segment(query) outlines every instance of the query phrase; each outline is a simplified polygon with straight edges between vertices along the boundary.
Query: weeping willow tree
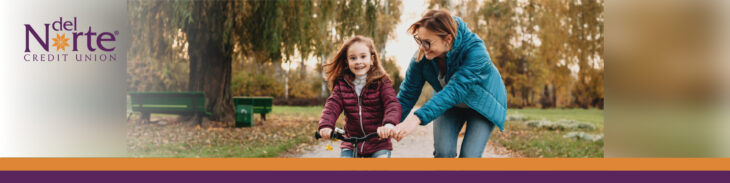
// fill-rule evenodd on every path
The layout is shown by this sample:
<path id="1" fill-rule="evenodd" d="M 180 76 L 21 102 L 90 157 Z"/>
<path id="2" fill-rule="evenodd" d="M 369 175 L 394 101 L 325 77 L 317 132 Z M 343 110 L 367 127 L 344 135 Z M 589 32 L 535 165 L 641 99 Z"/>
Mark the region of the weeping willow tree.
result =
<path id="1" fill-rule="evenodd" d="M 156 1 L 132 0 L 127 2 L 132 34 L 132 45 L 128 54 L 130 61 L 128 65 L 128 82 L 130 90 L 141 91 L 202 91 L 206 93 L 207 110 L 211 112 L 210 121 L 234 121 L 231 86 L 232 86 L 232 62 L 236 55 L 241 54 L 254 59 L 259 64 L 270 63 L 277 65 L 299 61 L 302 66 L 304 61 L 312 56 L 321 58 L 320 66 L 344 39 L 356 34 L 373 37 L 376 41 L 376 46 L 382 53 L 387 39 L 392 36 L 392 32 L 400 17 L 400 0 L 360 0 L 346 1 L 324 0 L 300 1 L 289 0 L 271 1 Z"/>
<path id="2" fill-rule="evenodd" d="M 128 9 L 130 16 L 130 24 L 133 34 L 132 46 L 129 53 L 131 57 L 144 59 L 153 58 L 153 62 L 188 63 L 188 71 L 187 86 L 183 88 L 179 86 L 145 87 L 132 88 L 139 90 L 148 90 L 152 89 L 202 91 L 206 94 L 207 110 L 211 112 L 210 120 L 219 121 L 234 121 L 231 88 L 232 58 L 234 46 L 239 46 L 248 53 L 255 55 L 263 61 L 281 58 L 280 45 L 281 40 L 279 20 L 282 16 L 281 10 L 277 7 L 278 1 L 141 1 L 128 1 Z M 154 75 L 161 72 L 167 72 L 167 68 L 163 67 L 157 68 L 146 68 L 147 73 L 138 74 Z M 146 82 L 137 80 L 130 83 L 141 83 Z M 180 80 L 179 76 L 168 80 Z M 133 75 L 138 73 L 129 73 Z"/>

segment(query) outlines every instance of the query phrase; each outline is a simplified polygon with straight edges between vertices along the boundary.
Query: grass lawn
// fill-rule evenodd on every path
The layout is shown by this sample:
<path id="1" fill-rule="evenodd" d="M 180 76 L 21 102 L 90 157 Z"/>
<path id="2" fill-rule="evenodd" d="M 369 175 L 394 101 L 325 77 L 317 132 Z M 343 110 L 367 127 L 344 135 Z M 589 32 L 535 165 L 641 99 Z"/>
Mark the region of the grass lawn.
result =
<path id="1" fill-rule="evenodd" d="M 544 119 L 552 121 L 557 121 L 562 119 L 573 120 L 594 124 L 597 128 L 593 130 L 550 130 L 533 128 L 525 126 L 525 121 L 507 121 L 504 132 L 495 132 L 492 137 L 497 143 L 526 157 L 589 157 L 598 158 L 603 157 L 604 140 L 592 141 L 569 139 L 563 138 L 564 135 L 573 131 L 580 131 L 592 134 L 604 134 L 603 114 L 603 110 L 595 109 L 510 109 L 507 114 L 514 114 L 518 113 L 525 116 L 529 120 L 539 120 Z"/>
<path id="2" fill-rule="evenodd" d="M 320 118 L 319 117 L 323 109 L 323 106 L 274 106 L 272 110 L 272 114 L 275 115 L 279 114 L 286 115 L 301 115 Z"/>
<path id="3" fill-rule="evenodd" d="M 527 108 L 523 109 L 509 109 L 507 114 L 514 114 L 518 113 L 526 116 L 527 118 L 539 120 L 540 119 L 545 119 L 555 121 L 563 119 L 576 120 L 582 122 L 588 122 L 598 126 L 598 127 L 602 128 L 604 119 L 603 114 L 603 110 L 593 108 L 589 109 L 544 109 Z"/>

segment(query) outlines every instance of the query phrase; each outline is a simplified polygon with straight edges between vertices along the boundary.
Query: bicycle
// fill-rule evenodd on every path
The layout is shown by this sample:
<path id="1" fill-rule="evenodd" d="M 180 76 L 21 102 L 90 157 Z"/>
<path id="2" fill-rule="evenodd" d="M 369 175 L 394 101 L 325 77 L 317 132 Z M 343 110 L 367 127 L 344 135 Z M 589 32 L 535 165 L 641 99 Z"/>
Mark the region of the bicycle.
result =
<path id="1" fill-rule="evenodd" d="M 344 142 L 348 142 L 353 144 L 353 158 L 357 158 L 358 156 L 358 151 L 357 144 L 361 142 L 364 142 L 372 138 L 375 138 L 380 136 L 376 133 L 372 133 L 368 134 L 363 137 L 346 137 L 345 134 L 346 134 L 345 130 L 338 127 L 336 127 L 332 132 L 330 136 L 332 138 L 344 141 Z M 320 132 L 315 132 L 315 139 L 320 139 L 321 137 L 322 136 L 318 133 Z"/>

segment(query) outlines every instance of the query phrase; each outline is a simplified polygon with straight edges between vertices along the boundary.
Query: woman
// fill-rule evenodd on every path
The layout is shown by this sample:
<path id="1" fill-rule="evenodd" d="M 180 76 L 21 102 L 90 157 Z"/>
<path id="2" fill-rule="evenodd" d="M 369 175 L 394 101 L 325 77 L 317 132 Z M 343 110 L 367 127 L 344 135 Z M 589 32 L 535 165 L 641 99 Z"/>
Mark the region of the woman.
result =
<path id="1" fill-rule="evenodd" d="M 459 132 L 466 122 L 466 131 L 458 157 L 481 157 L 494 126 L 503 131 L 507 107 L 505 87 L 498 70 L 492 63 L 483 41 L 468 29 L 465 23 L 458 17 L 452 17 L 448 11 L 442 10 L 430 10 L 419 20 L 411 25 L 408 30 L 419 45 L 419 50 L 411 62 L 397 97 L 402 106 L 401 124 L 397 125 L 394 138 L 399 141 L 406 136 L 418 125 L 425 125 L 434 120 L 434 157 L 457 157 L 456 149 Z M 408 115 L 418 99 L 425 82 L 429 83 L 437 93 L 419 109 L 409 116 Z"/>

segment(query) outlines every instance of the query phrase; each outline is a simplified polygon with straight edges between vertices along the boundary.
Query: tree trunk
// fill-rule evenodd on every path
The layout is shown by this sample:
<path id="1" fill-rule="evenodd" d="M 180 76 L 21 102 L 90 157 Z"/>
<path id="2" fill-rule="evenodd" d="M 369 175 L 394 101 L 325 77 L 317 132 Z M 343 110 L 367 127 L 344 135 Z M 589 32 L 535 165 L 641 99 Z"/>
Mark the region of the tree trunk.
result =
<path id="1" fill-rule="evenodd" d="M 291 61 L 287 61 L 287 69 L 285 70 L 284 71 L 285 89 L 284 90 L 284 99 L 288 101 L 289 97 L 289 72 L 291 68 Z"/>
<path id="2" fill-rule="evenodd" d="M 306 59 L 302 58 L 302 59 L 300 63 L 299 71 L 300 77 L 298 78 L 302 79 L 305 79 L 307 76 Z"/>
<path id="3" fill-rule="evenodd" d="M 327 98 L 328 96 L 328 89 L 327 82 L 325 78 L 325 71 L 324 73 L 325 68 L 326 58 L 327 58 L 324 53 L 323 55 L 322 53 L 320 61 L 321 70 L 320 74 L 321 78 L 321 90 L 320 97 L 323 98 Z"/>
<path id="4" fill-rule="evenodd" d="M 224 40 L 223 36 L 225 31 L 224 25 L 226 8 L 226 2 L 221 1 L 211 2 L 206 2 L 196 1 L 194 6 L 192 15 L 194 20 L 185 29 L 189 45 L 188 51 L 190 62 L 190 72 L 188 89 L 191 91 L 203 91 L 206 96 L 206 110 L 211 113 L 210 120 L 230 122 L 234 121 L 234 111 L 231 90 L 232 68 L 232 58 L 233 46 L 230 41 Z"/>

